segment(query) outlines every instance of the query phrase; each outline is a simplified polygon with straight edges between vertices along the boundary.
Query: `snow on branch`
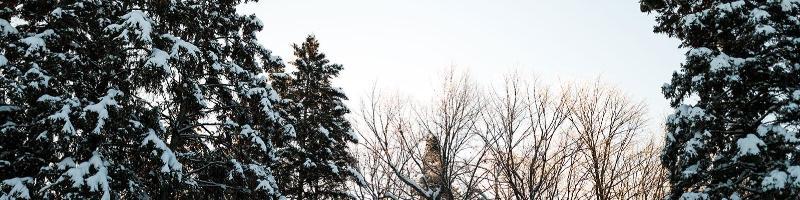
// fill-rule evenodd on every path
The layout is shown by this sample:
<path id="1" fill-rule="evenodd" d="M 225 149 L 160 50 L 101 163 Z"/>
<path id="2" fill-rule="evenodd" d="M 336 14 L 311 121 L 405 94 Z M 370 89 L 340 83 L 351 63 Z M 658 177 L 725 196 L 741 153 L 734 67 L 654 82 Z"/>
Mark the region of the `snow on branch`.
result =
<path id="1" fill-rule="evenodd" d="M 44 39 L 51 36 L 55 34 L 53 30 L 52 29 L 48 29 L 43 32 L 32 36 L 21 39 L 20 42 L 24 43 L 27 47 L 26 51 L 25 56 L 37 55 L 41 52 L 46 52 L 47 50 L 46 46 L 45 41 Z"/>
<path id="2" fill-rule="evenodd" d="M 30 183 L 34 180 L 30 177 L 17 177 L 15 178 L 7 179 L 0 182 L 0 199 L 4 200 L 9 199 L 14 199 L 18 198 L 25 199 L 29 199 L 31 198 L 28 187 L 27 188 L 26 183 Z M 7 193 L 5 190 L 6 186 L 11 188 Z"/>
<path id="3" fill-rule="evenodd" d="M 182 164 L 178 162 L 176 156 L 172 150 L 158 137 L 152 129 L 148 129 L 148 135 L 143 139 L 142 146 L 149 145 L 147 144 L 153 143 L 156 148 L 162 151 L 162 154 L 160 158 L 164 164 L 161 169 L 161 172 L 167 173 L 172 171 L 179 172 L 182 170 Z"/>
<path id="4" fill-rule="evenodd" d="M 362 174 L 356 169 L 354 167 L 350 166 L 351 167 L 346 167 L 347 171 L 354 177 L 357 184 L 363 186 L 363 185 L 367 185 L 367 183 L 364 178 Z"/>
<path id="5" fill-rule="evenodd" d="M 95 151 L 92 156 L 88 161 L 76 164 L 71 157 L 64 158 L 62 161 L 57 164 L 60 171 L 68 167 L 70 168 L 52 184 L 46 186 L 39 190 L 39 192 L 43 192 L 47 190 L 52 186 L 60 183 L 65 180 L 65 177 L 71 179 L 73 188 L 80 188 L 84 186 L 89 187 L 90 192 L 102 191 L 103 193 L 101 200 L 110 200 L 110 190 L 108 172 L 107 168 L 108 164 L 103 158 L 103 157 L 99 152 Z M 84 177 L 91 174 L 90 173 L 91 168 L 97 172 L 88 177 Z"/>
<path id="6" fill-rule="evenodd" d="M 762 181 L 762 188 L 766 190 L 775 189 L 782 189 L 786 187 L 787 185 L 788 178 L 788 174 L 786 172 L 779 170 L 773 170 L 767 176 L 766 175 Z"/>
<path id="7" fill-rule="evenodd" d="M 169 54 L 166 52 L 156 48 L 153 48 L 150 55 L 148 59 L 145 63 L 145 66 L 149 66 L 157 68 L 161 68 L 163 71 L 169 75 L 171 72 L 169 64 L 168 65 Z"/>
<path id="8" fill-rule="evenodd" d="M 0 36 L 7 36 L 11 34 L 15 34 L 18 33 L 17 29 L 14 28 L 9 22 L 4 19 L 0 19 Z M 2 66 L 1 64 L 0 66 Z"/>
<path id="9" fill-rule="evenodd" d="M 256 190 L 261 190 L 265 191 L 270 194 L 276 194 L 279 192 L 275 189 L 278 187 L 275 179 L 270 169 L 266 167 L 259 165 L 253 164 L 249 164 L 247 168 L 254 172 L 255 175 L 259 177 L 259 183 L 256 187 Z"/>
<path id="10" fill-rule="evenodd" d="M 708 194 L 703 193 L 691 192 L 685 192 L 687 193 L 683 193 L 679 199 L 684 200 L 705 200 L 709 199 L 709 198 Z"/>
<path id="11" fill-rule="evenodd" d="M 269 86 L 267 87 L 252 87 L 246 91 L 245 95 L 251 98 L 257 98 L 262 107 L 262 111 L 268 116 L 270 120 L 278 120 L 279 114 L 274 111 L 272 101 L 280 101 L 281 97 L 277 94 L 278 93 Z"/>
<path id="12" fill-rule="evenodd" d="M 74 127 L 68 115 L 72 113 L 72 107 L 76 107 L 79 106 L 79 102 L 74 99 L 67 99 L 62 107 L 58 112 L 51 115 L 46 118 L 53 121 L 62 121 L 65 123 L 62 127 L 62 132 L 73 135 L 76 134 L 75 128 Z M 42 99 L 40 96 L 40 100 Z"/>
<path id="13" fill-rule="evenodd" d="M 25 77 L 34 77 L 36 78 L 27 85 L 39 90 L 40 87 L 47 87 L 49 84 L 50 79 L 52 79 L 52 77 L 44 74 L 38 64 L 34 63 L 33 63 L 29 69 L 29 70 L 25 72 Z"/>
<path id="14" fill-rule="evenodd" d="M 116 32 L 122 30 L 120 34 L 116 38 L 121 38 L 126 41 L 130 42 L 128 35 L 132 33 L 136 36 L 138 40 L 147 44 L 152 43 L 152 37 L 151 39 L 152 29 L 151 20 L 148 19 L 145 13 L 140 10 L 132 10 L 132 11 L 120 17 L 124 20 L 122 24 L 114 24 L 110 25 L 105 28 L 106 31 L 112 31 Z"/>
<path id="15" fill-rule="evenodd" d="M 109 116 L 107 108 L 110 107 L 119 106 L 114 98 L 118 96 L 122 96 L 124 94 L 118 90 L 114 89 L 109 89 L 106 94 L 106 96 L 102 97 L 98 103 L 86 106 L 83 110 L 94 112 L 98 114 L 96 126 L 92 133 L 99 134 L 106 122 Z"/>
<path id="16" fill-rule="evenodd" d="M 397 168 L 397 167 L 390 163 L 389 164 L 389 165 L 392 170 L 399 179 L 408 186 L 410 186 L 410 187 L 421 195 L 425 196 L 426 198 L 430 198 L 435 199 L 435 198 L 438 194 L 438 190 L 436 191 L 424 188 L 408 177 L 400 172 Z"/>
<path id="17" fill-rule="evenodd" d="M 169 54 L 169 55 L 174 58 L 178 58 L 177 57 L 181 49 L 185 50 L 188 53 L 194 57 L 198 57 L 200 53 L 200 51 L 198 47 L 175 36 L 170 34 L 164 34 L 160 37 L 165 38 L 170 40 L 174 43 Z"/>
<path id="18" fill-rule="evenodd" d="M 204 97 L 201 88 L 195 83 L 192 84 L 193 88 L 193 95 L 195 98 L 198 104 L 204 108 L 207 108 L 208 106 L 207 102 Z"/>
<path id="19" fill-rule="evenodd" d="M 0 67 L 7 65 L 8 61 L 7 59 L 4 55 L 0 55 Z M 2 20 L 1 18 L 0 20 Z"/>
<path id="20" fill-rule="evenodd" d="M 257 131 L 252 129 L 249 125 L 243 125 L 240 134 L 248 138 L 257 145 L 258 145 L 263 152 L 268 153 L 269 153 L 269 151 L 266 144 L 261 138 Z"/>
<path id="21" fill-rule="evenodd" d="M 738 153 L 736 157 L 738 157 L 748 155 L 758 155 L 760 152 L 759 146 L 765 146 L 765 143 L 759 138 L 756 135 L 752 134 L 748 134 L 745 138 L 741 138 L 736 141 L 739 150 Z"/>

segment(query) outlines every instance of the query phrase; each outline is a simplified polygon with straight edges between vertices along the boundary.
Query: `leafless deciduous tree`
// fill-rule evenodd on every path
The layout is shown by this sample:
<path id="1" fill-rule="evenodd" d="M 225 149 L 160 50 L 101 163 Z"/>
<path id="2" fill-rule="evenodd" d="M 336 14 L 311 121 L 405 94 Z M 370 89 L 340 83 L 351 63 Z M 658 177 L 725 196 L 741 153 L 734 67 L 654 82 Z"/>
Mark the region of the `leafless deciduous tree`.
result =
<path id="1" fill-rule="evenodd" d="M 623 170 L 630 172 L 626 179 L 622 184 L 616 187 L 623 188 L 617 191 L 621 192 L 620 196 L 630 199 L 663 199 L 667 193 L 668 183 L 666 169 L 660 164 L 661 144 L 653 142 L 648 142 L 642 147 L 635 151 L 627 157 L 630 164 L 626 166 L 630 168 Z"/>
<path id="2" fill-rule="evenodd" d="M 645 132 L 645 108 L 643 104 L 633 102 L 617 90 L 596 83 L 579 89 L 575 94 L 576 100 L 569 119 L 573 127 L 572 132 L 573 136 L 579 144 L 579 151 L 580 169 L 587 173 L 592 195 L 598 200 L 621 199 L 630 199 L 641 195 L 631 191 L 632 183 L 643 175 L 650 175 L 639 173 L 643 169 L 642 162 L 651 161 L 647 159 L 643 160 L 640 156 L 641 151 L 637 149 L 636 139 Z"/>
<path id="3" fill-rule="evenodd" d="M 402 197 L 411 197 L 413 193 L 399 175 L 412 174 L 402 166 L 407 166 L 412 158 L 408 151 L 403 151 L 410 147 L 399 147 L 407 144 L 399 134 L 409 126 L 408 117 L 408 110 L 398 97 L 386 98 L 373 90 L 368 104 L 362 106 L 358 120 L 357 129 L 362 136 L 362 145 L 355 148 L 359 153 L 359 168 L 366 182 L 355 194 L 361 199 L 398 199 Z"/>
<path id="4" fill-rule="evenodd" d="M 559 190 L 559 184 L 566 184 L 562 177 L 569 170 L 568 165 L 576 153 L 575 142 L 564 139 L 569 127 L 568 120 L 572 100 L 566 92 L 556 93 L 545 87 L 541 87 L 535 84 L 530 84 L 513 74 L 506 77 L 503 86 L 491 94 L 489 106 L 484 110 L 484 116 L 486 132 L 484 136 L 486 148 L 490 153 L 489 166 L 491 173 L 491 196 L 500 199 L 556 199 L 569 195 Z"/>
<path id="5" fill-rule="evenodd" d="M 360 164 L 367 183 L 357 191 L 358 198 L 371 199 L 592 199 L 660 199 L 665 189 L 665 172 L 659 163 L 660 146 L 652 143 L 641 144 L 646 135 L 644 105 L 633 102 L 616 90 L 597 84 L 581 87 L 563 87 L 558 90 L 528 82 L 514 74 L 507 76 L 500 87 L 483 95 L 466 75 L 457 76 L 451 71 L 445 78 L 434 104 L 429 107 L 415 107 L 406 100 L 395 97 L 388 98 L 374 92 L 362 109 L 357 123 L 363 138 Z"/>
<path id="6" fill-rule="evenodd" d="M 486 153 L 478 136 L 481 132 L 480 121 L 482 98 L 477 88 L 467 75 L 457 75 L 451 71 L 445 75 L 438 96 L 431 107 L 412 108 L 404 102 L 392 101 L 382 103 L 376 94 L 362 112 L 363 128 L 360 130 L 365 139 L 364 143 L 370 155 L 386 167 L 384 168 L 373 166 L 370 170 L 378 170 L 392 174 L 403 185 L 397 189 L 373 189 L 378 196 L 390 198 L 457 199 L 477 199 L 484 189 L 478 184 L 487 180 L 483 179 L 486 170 L 481 170 L 478 164 L 484 160 Z M 380 182 L 381 185 L 397 185 L 397 183 Z"/>

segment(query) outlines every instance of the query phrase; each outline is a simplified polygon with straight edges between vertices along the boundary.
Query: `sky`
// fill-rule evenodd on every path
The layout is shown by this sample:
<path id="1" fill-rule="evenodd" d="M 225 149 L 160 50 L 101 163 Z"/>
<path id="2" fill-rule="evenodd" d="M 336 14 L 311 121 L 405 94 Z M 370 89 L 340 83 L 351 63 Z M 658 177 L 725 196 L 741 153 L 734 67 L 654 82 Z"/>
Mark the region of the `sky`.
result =
<path id="1" fill-rule="evenodd" d="M 301 43 L 308 34 L 314 34 L 320 42 L 322 51 L 335 63 L 343 64 L 344 69 L 334 83 L 345 90 L 351 100 L 347 103 L 352 107 L 359 105 L 375 84 L 381 90 L 422 97 L 429 96 L 436 86 L 437 77 L 448 67 L 470 72 L 473 79 L 483 85 L 500 85 L 503 75 L 516 71 L 539 77 L 543 82 L 553 85 L 566 81 L 581 82 L 599 79 L 620 89 L 636 101 L 643 101 L 648 107 L 651 127 L 658 126 L 671 111 L 659 88 L 670 79 L 672 72 L 679 68 L 685 51 L 678 48 L 679 40 L 653 33 L 654 16 L 639 12 L 638 0 L 459 0 L 416 0 L 396 1 L 374 0 L 262 0 L 240 6 L 240 13 L 255 13 L 266 27 L 257 36 L 264 45 L 286 61 L 293 59 L 291 43 Z"/>

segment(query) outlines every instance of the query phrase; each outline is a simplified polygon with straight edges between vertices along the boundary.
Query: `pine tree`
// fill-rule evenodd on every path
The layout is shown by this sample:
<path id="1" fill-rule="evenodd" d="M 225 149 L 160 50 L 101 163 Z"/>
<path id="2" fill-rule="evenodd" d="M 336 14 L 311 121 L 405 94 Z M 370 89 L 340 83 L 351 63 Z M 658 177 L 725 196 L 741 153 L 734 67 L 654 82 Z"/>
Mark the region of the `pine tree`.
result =
<path id="1" fill-rule="evenodd" d="M 453 193 L 451 185 L 448 181 L 443 179 L 445 168 L 442 158 L 442 153 L 440 141 L 438 136 L 429 135 L 426 141 L 425 150 L 422 161 L 423 167 L 423 173 L 420 181 L 423 187 L 430 191 L 437 191 L 436 194 L 435 199 L 454 199 Z"/>
<path id="2" fill-rule="evenodd" d="M 269 199 L 282 197 L 271 171 L 278 159 L 272 140 L 285 140 L 294 130 L 282 117 L 281 105 L 286 102 L 268 84 L 269 74 L 283 69 L 282 62 L 256 41 L 254 34 L 264 26 L 253 16 L 243 16 L 236 13 L 235 6 L 246 1 L 155 0 L 151 1 L 96 1 L 86 0 L 60 1 L 28 0 L 0 3 L 0 135 L 0 193 L 3 198 L 89 198 L 112 199 L 189 198 L 258 198 Z"/>
<path id="3" fill-rule="evenodd" d="M 666 144 L 662 156 L 662 163 L 668 168 L 671 187 L 670 199 L 790 199 L 800 197 L 800 141 L 797 137 L 800 118 L 800 57 L 797 50 L 800 45 L 800 1 L 794 0 L 727 1 L 717 0 L 693 0 L 683 1 L 661 0 L 642 0 L 642 12 L 654 12 L 658 23 L 654 32 L 663 33 L 681 40 L 681 47 L 687 48 L 686 59 L 679 72 L 674 73 L 672 81 L 663 87 L 663 92 L 677 110 L 667 120 Z"/>
<path id="4" fill-rule="evenodd" d="M 347 192 L 346 183 L 359 175 L 354 167 L 356 160 L 348 150 L 348 145 L 356 143 L 356 139 L 349 123 L 344 117 L 349 111 L 342 101 L 347 99 L 342 90 L 331 85 L 331 79 L 337 77 L 342 68 L 340 64 L 331 64 L 324 54 L 319 51 L 319 44 L 314 36 L 308 36 L 302 45 L 293 44 L 294 54 L 297 58 L 290 63 L 298 68 L 293 72 L 291 77 L 284 76 L 284 83 L 275 83 L 278 91 L 285 97 L 293 100 L 288 112 L 288 117 L 296 129 L 296 146 L 288 147 L 283 157 L 287 159 L 286 164 L 282 166 L 279 183 L 288 197 L 299 199 L 336 198 L 351 198 Z"/>
<path id="5" fill-rule="evenodd" d="M 431 135 L 427 138 L 425 146 L 425 150 L 422 161 L 423 167 L 423 176 L 421 182 L 425 188 L 438 189 L 441 183 L 441 175 L 443 167 L 441 156 L 441 150 L 439 146 L 439 139 L 435 136 Z"/>

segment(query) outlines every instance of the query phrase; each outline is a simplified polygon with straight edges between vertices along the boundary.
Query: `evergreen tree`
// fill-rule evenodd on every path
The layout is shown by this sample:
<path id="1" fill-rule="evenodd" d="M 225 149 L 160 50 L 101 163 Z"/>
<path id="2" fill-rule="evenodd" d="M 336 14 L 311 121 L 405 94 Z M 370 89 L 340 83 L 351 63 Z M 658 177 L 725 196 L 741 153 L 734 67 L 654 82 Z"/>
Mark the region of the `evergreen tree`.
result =
<path id="1" fill-rule="evenodd" d="M 269 84 L 268 75 L 283 69 L 281 61 L 256 42 L 255 35 L 263 26 L 255 17 L 236 14 L 235 6 L 246 1 L 157 0 L 151 1 L 107 1 L 77 0 L 65 1 L 26 0 L 0 2 L 0 131 L 0 198 L 71 198 L 128 199 L 173 198 L 258 198 L 269 199 L 282 197 L 271 171 L 278 159 L 272 141 L 285 141 L 294 129 L 282 119 L 281 105 L 285 103 Z"/>
<path id="2" fill-rule="evenodd" d="M 430 191 L 438 191 L 437 194 L 436 199 L 453 199 L 453 193 L 451 185 L 447 180 L 443 179 L 445 168 L 442 156 L 441 144 L 438 136 L 429 135 L 426 141 L 425 151 L 422 159 L 423 169 L 422 177 L 420 181 L 425 188 Z"/>
<path id="3" fill-rule="evenodd" d="M 677 110 L 667 120 L 668 131 L 662 161 L 669 170 L 671 189 L 668 199 L 790 199 L 800 197 L 800 141 L 797 137 L 800 120 L 800 56 L 800 1 L 792 0 L 725 1 L 721 0 L 641 0 L 642 12 L 654 12 L 658 23 L 654 32 L 665 33 L 682 41 L 681 47 L 687 48 L 686 59 L 680 71 L 674 74 L 671 82 L 663 87 L 663 92 Z"/>
<path id="4" fill-rule="evenodd" d="M 349 111 L 342 101 L 347 99 L 342 90 L 331 85 L 331 79 L 336 77 L 342 69 L 342 65 L 330 63 L 323 53 L 319 52 L 319 44 L 314 36 L 308 36 L 302 45 L 293 44 L 294 54 L 297 58 L 290 63 L 297 67 L 290 77 L 283 76 L 284 83 L 275 83 L 277 89 L 285 98 L 295 100 L 291 104 L 288 114 L 296 129 L 296 146 L 289 146 L 282 156 L 287 159 L 282 167 L 279 183 L 288 197 L 299 199 L 336 198 L 351 198 L 347 193 L 346 182 L 360 176 L 354 167 L 356 160 L 348 150 L 348 145 L 356 143 L 356 139 L 349 123 L 344 117 Z"/>
<path id="5" fill-rule="evenodd" d="M 420 180 L 424 187 L 429 188 L 435 189 L 440 187 L 441 181 L 441 175 L 443 167 L 441 156 L 441 150 L 439 146 L 439 139 L 435 136 L 431 135 L 426 139 L 425 150 L 422 161 L 423 167 L 423 175 L 422 180 Z"/>

